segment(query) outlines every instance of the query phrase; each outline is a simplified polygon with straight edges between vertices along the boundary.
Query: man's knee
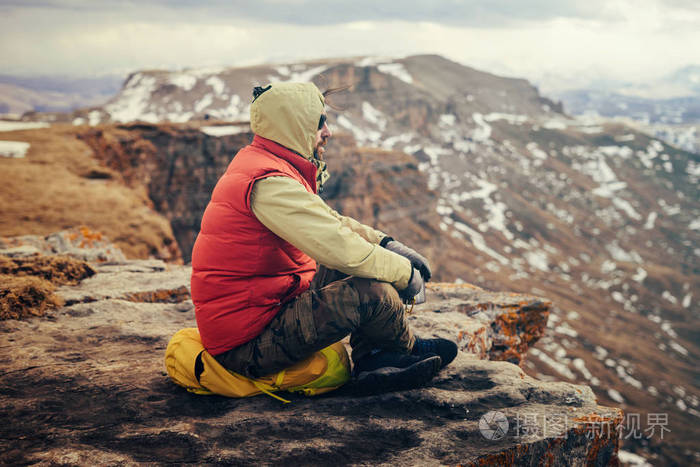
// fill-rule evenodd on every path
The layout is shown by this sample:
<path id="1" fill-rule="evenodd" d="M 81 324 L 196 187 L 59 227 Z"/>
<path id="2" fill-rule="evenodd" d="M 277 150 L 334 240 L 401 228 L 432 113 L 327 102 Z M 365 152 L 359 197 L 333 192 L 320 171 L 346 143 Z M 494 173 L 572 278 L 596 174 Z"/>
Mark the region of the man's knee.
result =
<path id="1" fill-rule="evenodd" d="M 358 293 L 361 305 L 383 305 L 392 308 L 402 308 L 403 305 L 397 291 L 391 284 L 370 279 L 360 278 L 352 278 L 350 282 L 352 286 Z"/>

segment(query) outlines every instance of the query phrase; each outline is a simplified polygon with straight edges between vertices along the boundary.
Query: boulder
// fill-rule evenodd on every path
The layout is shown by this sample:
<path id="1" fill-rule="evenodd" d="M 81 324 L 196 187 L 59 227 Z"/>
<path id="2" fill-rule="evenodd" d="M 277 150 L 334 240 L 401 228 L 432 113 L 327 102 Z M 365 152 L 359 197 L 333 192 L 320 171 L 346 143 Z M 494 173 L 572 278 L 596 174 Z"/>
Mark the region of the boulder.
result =
<path id="1" fill-rule="evenodd" d="M 534 345 L 544 333 L 552 304 L 550 301 L 530 295 L 511 293 L 489 292 L 469 284 L 435 283 L 427 283 L 431 299 L 425 303 L 416 307 L 416 311 L 421 312 L 412 324 L 418 333 L 427 334 L 448 338 L 458 342 L 462 350 L 474 354 L 483 359 L 502 360 L 519 364 L 530 346 Z"/>

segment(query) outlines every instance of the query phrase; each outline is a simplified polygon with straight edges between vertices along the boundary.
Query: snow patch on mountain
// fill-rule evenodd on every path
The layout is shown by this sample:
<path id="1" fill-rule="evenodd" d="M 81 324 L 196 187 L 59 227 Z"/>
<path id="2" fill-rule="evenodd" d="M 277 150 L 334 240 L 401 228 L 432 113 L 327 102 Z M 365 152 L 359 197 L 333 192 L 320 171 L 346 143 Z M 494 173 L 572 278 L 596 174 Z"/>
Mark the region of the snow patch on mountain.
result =
<path id="1" fill-rule="evenodd" d="M 648 463 L 645 458 L 634 453 L 623 450 L 618 451 L 618 458 L 622 464 L 632 467 L 652 467 L 652 464 Z"/>
<path id="2" fill-rule="evenodd" d="M 548 256 L 545 252 L 541 251 L 527 251 L 523 256 L 527 261 L 532 268 L 538 269 L 545 272 L 550 270 L 549 267 Z"/>
<path id="3" fill-rule="evenodd" d="M 617 390 L 613 389 L 608 389 L 607 392 L 610 398 L 615 401 L 619 403 L 624 403 L 625 401 L 621 394 Z"/>
<path id="4" fill-rule="evenodd" d="M 697 183 L 700 178 L 700 162 L 696 162 L 692 160 L 688 162 L 686 168 L 686 172 L 689 176 L 692 182 L 693 183 Z"/>
<path id="5" fill-rule="evenodd" d="M 360 67 L 365 67 L 376 66 L 376 65 L 389 63 L 393 61 L 393 58 L 389 57 L 377 56 L 368 56 L 362 58 L 354 63 L 355 66 Z"/>
<path id="6" fill-rule="evenodd" d="M 635 210 L 629 202 L 623 199 L 618 197 L 612 198 L 612 202 L 614 206 L 623 211 L 631 218 L 635 220 L 641 220 L 642 216 Z"/>
<path id="7" fill-rule="evenodd" d="M 657 220 L 658 214 L 655 212 L 650 212 L 648 215 L 647 219 L 643 228 L 647 230 L 653 229 L 655 224 L 656 218 Z"/>
<path id="8" fill-rule="evenodd" d="M 356 140 L 361 144 L 365 144 L 370 143 L 377 146 L 382 138 L 381 131 L 364 129 L 355 124 L 348 118 L 341 114 L 337 119 L 338 124 L 351 132 Z"/>
<path id="9" fill-rule="evenodd" d="M 369 122 L 377 126 L 380 131 L 384 131 L 386 129 L 387 121 L 386 117 L 380 111 L 373 107 L 370 103 L 366 101 L 362 103 L 362 110 L 363 118 Z"/>
<path id="10" fill-rule="evenodd" d="M 688 350 L 684 347 L 675 341 L 669 341 L 669 346 L 675 351 L 684 356 L 688 356 L 689 354 Z"/>
<path id="11" fill-rule="evenodd" d="M 560 375 L 571 380 L 575 380 L 575 376 L 573 372 L 569 369 L 567 365 L 559 362 L 540 350 L 536 348 L 531 348 L 528 353 L 538 359 L 551 368 Z"/>
<path id="12" fill-rule="evenodd" d="M 677 304 L 679 302 L 678 301 L 675 296 L 673 296 L 668 290 L 664 290 L 666 291 L 663 291 L 661 296 L 665 299 L 673 304 Z M 663 325 L 662 328 L 663 330 Z"/>
<path id="13" fill-rule="evenodd" d="M 610 253 L 611 257 L 617 261 L 622 262 L 631 262 L 642 263 L 643 261 L 641 257 L 638 253 L 634 251 L 628 252 L 621 248 L 616 239 L 612 243 L 605 245 L 605 249 Z"/>
<path id="14" fill-rule="evenodd" d="M 685 308 L 689 308 L 691 304 L 692 296 L 692 294 L 690 293 L 685 295 L 682 302 L 682 306 Z"/>
<path id="15" fill-rule="evenodd" d="M 452 193 L 449 197 L 450 200 L 454 202 L 462 202 L 467 200 L 476 199 L 484 199 L 488 198 L 491 194 L 497 190 L 497 186 L 489 181 L 481 179 L 476 179 L 475 183 L 480 189 L 468 192 L 456 193 Z"/>
<path id="16" fill-rule="evenodd" d="M 329 67 L 326 65 L 321 65 L 313 67 L 306 69 L 306 67 L 302 65 L 303 66 L 293 66 L 292 71 L 287 80 L 287 81 L 292 82 L 307 82 L 311 81 L 314 77 L 324 72 Z"/>
<path id="17" fill-rule="evenodd" d="M 526 145 L 527 150 L 536 158 L 541 160 L 545 160 L 548 156 L 547 153 L 539 148 L 536 142 L 531 142 Z"/>
<path id="18" fill-rule="evenodd" d="M 205 66 L 200 68 L 190 68 L 186 69 L 187 74 L 188 74 L 199 79 L 201 79 L 205 77 L 209 77 L 220 74 L 228 69 L 223 66 Z"/>
<path id="19" fill-rule="evenodd" d="M 618 135 L 614 136 L 614 140 L 617 142 L 630 142 L 635 140 L 635 135 L 633 134 L 626 134 L 624 135 Z"/>
<path id="20" fill-rule="evenodd" d="M 549 120 L 542 124 L 542 127 L 546 129 L 553 130 L 565 130 L 568 126 L 566 122 L 560 119 L 552 119 L 554 120 Z"/>
<path id="21" fill-rule="evenodd" d="M 492 257 L 505 266 L 509 263 L 508 259 L 486 245 L 483 235 L 482 235 L 465 224 L 460 222 L 454 222 L 454 227 L 460 232 L 468 235 L 472 243 L 476 249 L 483 252 Z"/>
<path id="22" fill-rule="evenodd" d="M 411 84 L 413 83 L 413 78 L 408 72 L 403 64 L 399 63 L 384 63 L 382 64 L 378 64 L 377 67 L 380 72 L 391 75 L 397 78 L 406 83 Z"/>
<path id="23" fill-rule="evenodd" d="M 632 280 L 636 281 L 637 282 L 642 283 L 647 276 L 648 275 L 646 271 L 642 267 L 638 267 L 634 276 L 632 276 Z"/>
<path id="24" fill-rule="evenodd" d="M 0 132 L 24 130 L 31 129 L 46 128 L 50 126 L 48 123 L 42 122 L 36 122 L 14 121 L 0 121 Z"/>
<path id="25" fill-rule="evenodd" d="M 281 76 L 289 76 L 291 72 L 289 66 L 283 65 L 274 68 L 275 71 Z"/>
<path id="26" fill-rule="evenodd" d="M 30 144 L 26 142 L 12 141 L 0 141 L 0 157 L 13 158 L 24 158 L 27 152 L 30 147 Z"/>
<path id="27" fill-rule="evenodd" d="M 402 143 L 406 144 L 411 142 L 416 136 L 414 133 L 408 132 L 393 136 L 391 136 L 384 139 L 381 144 L 382 149 L 389 150 L 393 149 L 397 144 Z M 411 152 L 404 145 L 403 151 L 409 153 Z"/>
<path id="28" fill-rule="evenodd" d="M 441 114 L 439 118 L 439 124 L 442 126 L 454 126 L 456 122 L 456 116 L 452 114 Z"/>
<path id="29" fill-rule="evenodd" d="M 225 88 L 225 84 L 223 80 L 216 76 L 210 76 L 205 82 L 205 84 L 209 85 L 214 91 L 217 96 L 222 96 L 223 98 Z"/>
<path id="30" fill-rule="evenodd" d="M 202 126 L 199 130 L 208 135 L 218 137 L 238 134 L 248 132 L 250 128 L 246 125 L 237 125 L 239 126 L 231 125 L 221 125 L 217 126 Z"/>
<path id="31" fill-rule="evenodd" d="M 249 119 L 250 104 L 243 105 L 241 98 L 235 94 L 230 99 L 228 106 L 221 108 L 208 109 L 208 114 L 213 117 L 225 120 L 237 121 Z"/>
<path id="32" fill-rule="evenodd" d="M 497 112 L 493 112 L 488 114 L 483 117 L 485 121 L 490 122 L 495 122 L 501 120 L 505 121 L 512 125 L 519 125 L 524 123 L 528 121 L 528 117 L 525 115 L 517 115 Z"/>
<path id="33" fill-rule="evenodd" d="M 177 73 L 170 76 L 170 83 L 175 85 L 181 88 L 185 91 L 191 91 L 194 87 L 198 81 L 197 77 L 187 73 Z"/>
<path id="34" fill-rule="evenodd" d="M 204 97 L 195 103 L 194 108 L 195 112 L 201 112 L 210 106 L 213 102 L 213 98 L 211 94 L 206 94 Z"/>
<path id="35" fill-rule="evenodd" d="M 578 128 L 579 131 L 586 134 L 597 134 L 603 132 L 603 127 L 601 126 L 582 126 Z"/>
<path id="36" fill-rule="evenodd" d="M 147 112 L 152 94 L 155 90 L 157 81 L 154 76 L 148 76 L 141 73 L 135 73 L 128 81 L 118 98 L 105 106 L 105 111 L 110 115 L 113 120 L 120 122 L 128 122 L 138 120 L 154 123 L 160 120 L 157 114 L 153 112 Z"/>
<path id="37" fill-rule="evenodd" d="M 477 124 L 477 128 L 473 130 L 473 132 L 471 136 L 474 141 L 481 142 L 486 142 L 490 141 L 490 137 L 492 132 L 492 127 L 486 122 L 481 113 L 473 113 L 472 116 L 473 121 Z"/>

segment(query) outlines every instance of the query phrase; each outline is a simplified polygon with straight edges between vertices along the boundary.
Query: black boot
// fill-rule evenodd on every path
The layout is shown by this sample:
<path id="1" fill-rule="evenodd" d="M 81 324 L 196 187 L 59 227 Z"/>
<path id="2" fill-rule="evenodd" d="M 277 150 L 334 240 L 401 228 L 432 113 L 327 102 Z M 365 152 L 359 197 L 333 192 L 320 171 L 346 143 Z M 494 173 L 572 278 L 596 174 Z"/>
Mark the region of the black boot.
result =
<path id="1" fill-rule="evenodd" d="M 355 376 L 353 384 L 355 395 L 369 395 L 387 392 L 413 389 L 425 386 L 438 372 L 441 367 L 441 360 L 439 356 L 434 354 L 428 354 L 417 356 L 395 352 L 379 351 L 356 362 L 353 372 Z"/>
<path id="2" fill-rule="evenodd" d="M 414 346 L 412 350 L 412 355 L 418 356 L 423 355 L 434 354 L 439 355 L 442 361 L 441 369 L 443 368 L 453 361 L 457 354 L 458 350 L 458 346 L 453 342 L 449 340 L 440 338 L 427 339 L 423 339 L 416 337 Z"/>

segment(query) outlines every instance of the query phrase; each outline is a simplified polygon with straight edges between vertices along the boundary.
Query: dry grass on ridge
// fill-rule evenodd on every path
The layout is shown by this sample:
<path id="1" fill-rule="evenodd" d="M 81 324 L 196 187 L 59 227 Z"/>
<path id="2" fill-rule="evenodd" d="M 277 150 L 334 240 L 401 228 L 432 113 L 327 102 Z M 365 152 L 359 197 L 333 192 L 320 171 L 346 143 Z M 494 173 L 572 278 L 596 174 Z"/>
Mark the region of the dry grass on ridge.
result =
<path id="1" fill-rule="evenodd" d="M 91 149 L 75 136 L 82 128 L 64 124 L 56 124 L 49 128 L 0 133 L 0 140 L 23 141 L 31 145 L 25 158 L 18 159 L 0 158 L 0 197 L 3 201 L 0 211 L 0 236 L 46 235 L 62 230 L 83 225 L 100 232 L 131 258 L 147 258 L 168 251 L 168 246 L 175 242 L 169 221 L 153 209 L 146 193 L 126 187 L 121 180 L 121 176 L 98 164 L 94 159 Z"/>

